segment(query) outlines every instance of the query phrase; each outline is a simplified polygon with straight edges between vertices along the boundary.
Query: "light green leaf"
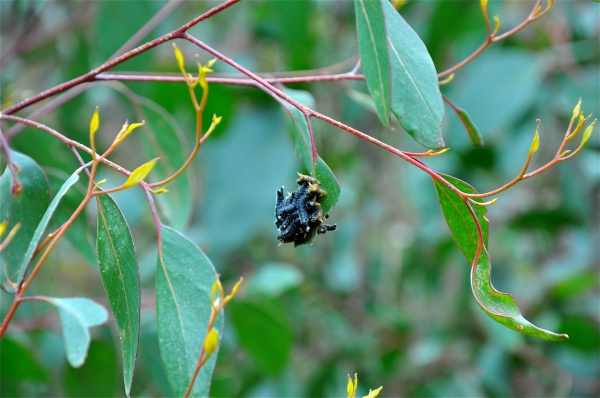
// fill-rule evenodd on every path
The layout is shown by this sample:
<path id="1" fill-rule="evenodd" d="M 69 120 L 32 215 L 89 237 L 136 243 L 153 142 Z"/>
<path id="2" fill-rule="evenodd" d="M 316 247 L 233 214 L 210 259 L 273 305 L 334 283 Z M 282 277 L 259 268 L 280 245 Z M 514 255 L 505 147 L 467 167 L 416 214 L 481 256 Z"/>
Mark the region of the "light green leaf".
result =
<path id="1" fill-rule="evenodd" d="M 433 62 L 424 44 L 417 34 L 406 22 L 389 2 L 385 0 L 383 8 L 387 27 L 392 82 L 391 105 L 392 111 L 407 132 L 420 144 L 428 148 L 440 148 L 445 145 L 441 133 L 441 126 L 444 115 L 444 106 L 439 87 L 437 75 Z"/>
<path id="2" fill-rule="evenodd" d="M 302 284 L 304 278 L 302 272 L 292 265 L 283 263 L 268 263 L 261 266 L 249 283 L 248 289 L 248 293 L 258 293 L 273 297 L 276 297 L 288 290 L 296 287 Z"/>
<path id="3" fill-rule="evenodd" d="M 108 318 L 108 313 L 105 308 L 90 299 L 84 298 L 66 298 L 36 297 L 37 300 L 45 301 L 55 306 L 59 313 L 61 321 L 66 354 L 68 362 L 74 367 L 80 367 L 85 361 L 90 343 L 89 328 L 103 324 Z"/>
<path id="4" fill-rule="evenodd" d="M 35 251 L 39 244 L 43 234 L 53 214 L 64 195 L 66 194 L 70 187 L 74 185 L 79 180 L 79 175 L 77 171 L 69 177 L 61 187 L 53 199 L 42 218 L 35 231 L 21 265 L 17 279 L 19 281 L 23 278 L 28 265 L 32 258 Z"/>
<path id="5" fill-rule="evenodd" d="M 523 317 L 514 298 L 509 294 L 500 292 L 494 289 L 491 282 L 491 263 L 486 249 L 488 240 L 488 222 L 485 216 L 487 207 L 472 205 L 474 211 L 483 233 L 483 246 L 476 264 L 471 266 L 471 285 L 473 293 L 479 305 L 490 317 L 500 324 L 524 334 L 544 339 L 557 341 L 569 337 L 563 334 L 558 334 L 539 328 L 532 324 Z M 435 179 L 434 182 L 442 210 L 454 239 L 457 245 L 467 260 L 471 265 L 475 262 L 478 246 L 478 236 L 476 224 L 467 206 L 456 193 Z M 444 179 L 465 193 L 477 193 L 472 187 L 462 181 L 450 176 L 443 175 Z M 482 202 L 481 198 L 475 200 Z"/>
<path id="6" fill-rule="evenodd" d="M 374 100 L 378 115 L 385 126 L 389 128 L 390 122 L 390 54 L 388 54 L 386 24 L 384 16 L 384 3 L 390 3 L 386 0 L 355 0 L 355 4 L 358 44 L 362 67 L 368 88 Z"/>
<path id="7" fill-rule="evenodd" d="M 139 338 L 140 314 L 140 303 L 141 297 L 140 288 L 139 269 L 132 237 L 127 223 L 120 209 L 109 194 L 97 196 L 98 210 L 98 219 L 97 248 L 98 262 L 103 283 L 106 290 L 111 309 L 115 318 L 122 347 L 124 380 L 126 393 L 129 397 L 137 353 Z"/>
<path id="8" fill-rule="evenodd" d="M 285 368 L 293 341 L 292 331 L 288 315 L 275 301 L 264 298 L 250 301 L 235 300 L 228 304 L 228 309 L 240 343 L 250 354 L 258 366 L 264 373 L 274 376 L 280 373 Z"/>
<path id="9" fill-rule="evenodd" d="M 23 260 L 29 248 L 30 243 L 50 201 L 48 182 L 42 170 L 30 157 L 14 151 L 10 151 L 14 163 L 12 167 L 16 175 L 16 181 L 14 181 L 8 166 L 0 178 L 0 223 L 8 219 L 7 231 L 11 230 L 17 223 L 21 223 L 21 227 L 8 245 L 0 254 L 0 287 L 5 291 L 11 293 L 15 291 L 15 284 L 19 282 L 19 275 L 22 275 L 22 268 Z"/>
<path id="10" fill-rule="evenodd" d="M 158 322 L 159 344 L 164 367 L 174 396 L 183 396 L 191 380 L 206 336 L 211 309 L 210 293 L 216 278 L 216 272 L 212 264 L 199 247 L 178 232 L 166 226 L 161 227 L 161 251 L 159 252 L 156 288 L 156 299 Z M 194 385 L 191 396 L 202 397 L 208 396 L 212 376 L 218 352 L 218 348 L 200 370 Z M 219 333 L 220 337 L 223 333 L 223 318 L 220 314 L 214 326 Z"/>

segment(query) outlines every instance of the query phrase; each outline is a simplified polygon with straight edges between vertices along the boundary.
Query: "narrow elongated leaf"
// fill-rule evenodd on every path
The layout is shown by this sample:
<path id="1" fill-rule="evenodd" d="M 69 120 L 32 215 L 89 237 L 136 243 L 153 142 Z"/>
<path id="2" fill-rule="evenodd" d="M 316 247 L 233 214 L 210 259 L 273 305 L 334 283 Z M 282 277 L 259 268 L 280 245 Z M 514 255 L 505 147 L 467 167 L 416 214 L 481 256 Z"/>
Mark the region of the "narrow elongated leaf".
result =
<path id="1" fill-rule="evenodd" d="M 472 144 L 478 146 L 483 146 L 484 144 L 482 136 L 480 132 L 472 119 L 465 109 L 459 108 L 454 105 L 454 109 L 461 121 L 465 128 L 470 139 Z"/>
<path id="2" fill-rule="evenodd" d="M 86 358 L 91 339 L 89 332 L 89 328 L 103 324 L 108 318 L 108 313 L 105 308 L 90 299 L 84 298 L 63 298 L 37 297 L 36 299 L 50 303 L 56 307 L 60 316 L 67 360 L 74 367 L 80 367 L 84 362 Z"/>
<path id="3" fill-rule="evenodd" d="M 20 267 L 17 280 L 21 280 L 23 277 L 27 266 L 31 260 L 35 251 L 52 216 L 63 196 L 66 194 L 70 187 L 74 185 L 79 180 L 79 173 L 70 176 L 61 187 L 53 199 L 42 218 L 35 231 L 28 248 L 24 256 L 23 261 Z"/>
<path id="4" fill-rule="evenodd" d="M 15 285 L 18 281 L 23 260 L 36 229 L 45 212 L 50 200 L 48 182 L 42 170 L 30 157 L 14 151 L 10 151 L 12 158 L 16 181 L 14 181 L 8 166 L 0 178 L 0 222 L 8 220 L 7 228 L 9 232 L 16 224 L 21 223 L 21 227 L 6 248 L 0 252 L 0 287 L 5 291 L 11 293 L 15 291 Z"/>
<path id="5" fill-rule="evenodd" d="M 98 262 L 103 283 L 106 290 L 111 309 L 115 318 L 122 346 L 124 380 L 126 393 L 129 397 L 138 348 L 140 320 L 140 299 L 141 301 L 139 270 L 133 240 L 127 223 L 120 209 L 109 194 L 97 196 L 98 210 L 98 221 L 97 248 Z"/>
<path id="6" fill-rule="evenodd" d="M 158 324 L 159 344 L 164 367 L 174 396 L 183 396 L 191 380 L 206 336 L 211 309 L 210 292 L 216 277 L 216 272 L 212 264 L 199 247 L 178 232 L 166 226 L 161 227 L 161 249 L 159 253 L 157 270 L 156 297 Z M 212 376 L 218 352 L 218 348 L 198 373 L 191 396 L 202 397 L 208 396 Z M 222 337 L 223 318 L 220 314 L 214 326 Z"/>
<path id="7" fill-rule="evenodd" d="M 308 171 L 313 175 L 316 164 L 316 159 L 313 159 L 312 148 L 309 128 L 305 116 L 294 106 L 286 102 L 285 109 L 289 116 L 289 129 L 292 135 L 295 145 L 297 155 L 302 161 Z M 314 98 L 309 92 L 305 91 L 289 89 L 285 89 L 285 93 L 302 104 L 312 109 L 316 106 Z"/>
<path id="8" fill-rule="evenodd" d="M 383 9 L 387 26 L 391 73 L 392 78 L 391 109 L 406 131 L 420 144 L 428 148 L 439 148 L 445 146 L 441 133 L 441 126 L 444 115 L 444 106 L 439 87 L 437 75 L 433 62 L 424 44 L 417 34 L 406 22 L 388 1 L 384 1 Z"/>
<path id="9" fill-rule="evenodd" d="M 356 21 L 359 51 L 363 71 L 368 88 L 374 100 L 378 115 L 385 126 L 390 127 L 390 56 L 386 42 L 388 34 L 386 30 L 386 22 L 384 16 L 384 3 L 390 3 L 386 0 L 355 0 Z"/>
<path id="10" fill-rule="evenodd" d="M 478 237 L 476 224 L 467 206 L 456 193 L 435 179 L 434 182 L 442 210 L 454 239 L 457 245 L 471 266 L 471 285 L 473 293 L 479 305 L 492 319 L 505 326 L 524 334 L 548 340 L 562 340 L 569 336 L 562 334 L 558 334 L 539 328 L 532 324 L 523 317 L 513 296 L 495 290 L 491 282 L 491 263 L 486 249 L 488 240 L 488 222 L 485 216 L 486 208 L 482 206 L 472 206 L 483 233 L 483 246 L 479 257 L 477 259 Z M 444 175 L 444 179 L 465 193 L 477 193 L 472 187 L 464 182 L 453 177 Z M 476 200 L 481 202 L 481 198 Z"/>

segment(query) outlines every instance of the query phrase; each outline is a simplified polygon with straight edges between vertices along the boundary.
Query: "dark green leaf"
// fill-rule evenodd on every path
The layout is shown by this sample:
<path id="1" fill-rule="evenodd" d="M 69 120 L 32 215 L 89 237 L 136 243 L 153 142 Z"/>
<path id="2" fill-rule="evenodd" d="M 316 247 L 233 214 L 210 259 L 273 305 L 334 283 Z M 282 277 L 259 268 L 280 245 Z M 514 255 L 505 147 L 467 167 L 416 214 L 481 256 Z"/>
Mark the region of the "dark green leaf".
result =
<path id="1" fill-rule="evenodd" d="M 142 128 L 141 134 L 148 159 L 160 157 L 161 161 L 156 164 L 153 171 L 157 181 L 170 177 L 184 164 L 193 146 L 187 143 L 182 129 L 176 119 L 165 110 L 153 102 L 140 99 L 143 104 L 143 112 L 146 123 Z M 176 230 L 185 228 L 191 213 L 192 203 L 192 187 L 193 175 L 189 168 L 168 185 L 169 192 L 156 196 L 156 200 L 165 216 Z"/>
<path id="2" fill-rule="evenodd" d="M 442 210 L 455 241 L 457 245 L 469 263 L 473 264 L 471 268 L 471 284 L 473 293 L 479 305 L 492 319 L 505 326 L 524 334 L 548 340 L 562 340 L 569 336 L 562 334 L 558 334 L 536 327 L 523 317 L 514 298 L 510 294 L 502 293 L 494 289 L 491 282 L 491 263 L 486 249 L 488 240 L 488 223 L 485 217 L 486 211 L 485 206 L 472 206 L 481 227 L 483 235 L 483 244 L 480 255 L 475 265 L 478 246 L 478 234 L 476 224 L 467 206 L 456 193 L 435 179 L 434 182 Z M 474 189 L 464 182 L 453 177 L 443 175 L 444 179 L 465 193 L 477 193 Z M 481 198 L 476 200 L 481 202 Z"/>
<path id="3" fill-rule="evenodd" d="M 140 288 L 139 270 L 134 246 L 130 230 L 125 219 L 118 206 L 109 194 L 97 196 L 98 210 L 98 229 L 97 246 L 98 262 L 103 283 L 105 287 L 110 305 L 116 321 L 122 348 L 124 381 L 126 394 L 129 396 L 137 354 L 139 335 L 140 313 L 140 301 L 141 297 Z"/>
<path id="4" fill-rule="evenodd" d="M 458 107 L 452 109 L 454 109 L 464 126 L 466 130 L 473 145 L 482 146 L 484 145 L 483 139 L 481 134 L 477 127 L 466 110 Z"/>
<path id="5" fill-rule="evenodd" d="M 66 367 L 63 378 L 63 386 L 67 397 L 110 397 L 115 395 L 115 386 L 118 375 L 117 364 L 117 359 L 112 346 L 102 342 L 96 341 L 92 341 L 90 345 L 86 363 L 79 368 Z"/>
<path id="6" fill-rule="evenodd" d="M 408 133 L 420 144 L 428 148 L 439 148 L 445 146 L 441 133 L 441 126 L 444 115 L 444 106 L 439 87 L 436 70 L 426 47 L 417 34 L 405 21 L 389 2 L 385 0 L 383 8 L 387 27 L 392 81 L 391 107 L 394 114 Z"/>
<path id="7" fill-rule="evenodd" d="M 216 279 L 216 272 L 213 265 L 200 248 L 178 232 L 166 226 L 161 227 L 161 242 L 162 248 L 159 253 L 156 288 L 156 299 L 158 322 L 159 344 L 164 365 L 174 396 L 183 396 L 194 372 L 205 338 L 212 306 L 210 296 L 212 286 Z M 201 369 L 195 382 L 191 395 L 201 397 L 208 396 L 212 374 L 214 369 L 218 352 L 218 347 L 208 361 Z M 214 324 L 221 338 L 224 319 L 220 316 Z"/>
<path id="8" fill-rule="evenodd" d="M 40 221 L 44 215 L 50 199 L 47 179 L 39 166 L 29 157 L 14 151 L 10 151 L 12 158 L 16 181 L 13 180 L 8 166 L 0 178 L 0 222 L 7 220 L 6 235 L 17 223 L 21 223 L 21 227 L 8 245 L 0 254 L 0 287 L 7 292 L 14 292 L 22 268 L 23 260 Z"/>
<path id="9" fill-rule="evenodd" d="M 40 364 L 34 356 L 28 349 L 9 337 L 5 336 L 0 342 L 0 366 L 2 378 L 2 382 L 9 381 L 17 382 L 23 380 L 46 380 L 48 377 L 46 370 Z"/>
<path id="10" fill-rule="evenodd" d="M 21 280 L 24 276 L 25 271 L 27 266 L 31 260 L 36 249 L 48 224 L 62 197 L 64 196 L 71 186 L 77 182 L 79 178 L 78 172 L 76 172 L 67 179 L 55 196 L 46 211 L 36 229 L 25 254 L 18 275 L 17 280 Z"/>
<path id="11" fill-rule="evenodd" d="M 95 326 L 103 324 L 108 318 L 108 313 L 105 308 L 90 299 L 84 298 L 63 298 L 37 297 L 36 299 L 47 302 L 54 305 L 57 309 L 60 316 L 67 360 L 74 367 L 80 367 L 84 362 L 86 358 L 90 342 L 89 328 Z"/>
<path id="12" fill-rule="evenodd" d="M 249 301 L 245 302 L 234 300 L 227 306 L 240 343 L 250 354 L 260 369 L 270 375 L 277 375 L 282 371 L 288 359 L 293 339 L 290 323 L 286 312 L 274 302 L 268 299 Z"/>
<path id="13" fill-rule="evenodd" d="M 390 56 L 386 41 L 387 35 L 383 3 L 390 3 L 386 0 L 355 0 L 355 5 L 358 43 L 361 62 L 368 88 L 373 98 L 379 117 L 385 126 L 389 128 L 390 122 L 389 118 L 390 112 Z"/>
<path id="14" fill-rule="evenodd" d="M 297 155 L 302 161 L 309 173 L 314 174 L 315 162 L 313 158 L 311 141 L 309 128 L 304 114 L 294 106 L 286 102 L 285 108 L 290 117 L 288 118 L 291 133 L 295 144 Z M 302 104 L 312 109 L 316 106 L 314 98 L 309 92 L 305 91 L 289 89 L 285 89 L 285 93 Z"/>

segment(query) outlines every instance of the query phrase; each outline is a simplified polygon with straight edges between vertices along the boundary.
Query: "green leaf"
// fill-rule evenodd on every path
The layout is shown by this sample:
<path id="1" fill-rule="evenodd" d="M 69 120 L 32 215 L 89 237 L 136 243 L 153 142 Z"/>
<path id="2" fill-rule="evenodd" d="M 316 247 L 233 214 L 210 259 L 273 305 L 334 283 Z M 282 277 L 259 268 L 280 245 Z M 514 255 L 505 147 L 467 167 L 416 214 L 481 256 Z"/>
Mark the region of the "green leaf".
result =
<path id="1" fill-rule="evenodd" d="M 391 51 L 388 55 L 386 24 L 384 13 L 385 3 L 390 3 L 386 0 L 355 0 L 356 21 L 357 27 L 358 44 L 362 67 L 367 85 L 374 100 L 377 112 L 382 122 L 386 127 L 390 127 L 390 59 Z"/>
<path id="2" fill-rule="evenodd" d="M 99 397 L 97 398 L 111 397 L 115 395 L 115 386 L 118 375 L 117 360 L 112 344 L 109 344 L 95 340 L 91 342 L 86 363 L 79 368 L 65 367 L 62 382 L 66 397 Z"/>
<path id="3" fill-rule="evenodd" d="M 212 286 L 216 279 L 216 272 L 212 264 L 199 247 L 175 230 L 163 225 L 161 229 L 161 248 L 159 252 L 156 288 L 156 300 L 158 320 L 159 345 L 166 373 L 174 396 L 183 396 L 193 375 L 206 335 L 212 306 L 210 296 Z M 218 348 L 201 369 L 195 382 L 191 395 L 201 397 L 208 396 L 211 380 L 218 352 Z M 222 337 L 223 318 L 220 314 L 214 326 Z"/>
<path id="4" fill-rule="evenodd" d="M 469 263 L 472 264 L 476 253 L 478 242 L 478 235 L 477 228 L 470 213 L 459 196 L 439 181 L 434 179 L 434 183 L 443 213 L 452 235 L 455 242 Z M 483 234 L 485 247 L 488 243 L 488 222 L 485 216 L 487 212 L 487 207 L 483 206 L 472 206 L 479 221 Z M 473 194 L 477 193 L 475 189 L 465 182 L 451 176 L 440 174 L 444 179 L 460 190 L 465 193 Z M 476 201 L 482 203 L 484 200 L 477 198 Z"/>
<path id="5" fill-rule="evenodd" d="M 407 132 L 420 144 L 428 148 L 439 148 L 445 146 L 441 133 L 441 126 L 444 115 L 444 106 L 440 91 L 435 67 L 426 47 L 417 34 L 405 21 L 389 2 L 385 1 L 383 6 L 388 34 L 388 41 L 392 82 L 391 105 L 392 111 Z"/>
<path id="6" fill-rule="evenodd" d="M 497 322 L 509 328 L 524 334 L 546 340 L 559 341 L 568 338 L 568 334 L 558 334 L 535 326 L 523 317 L 513 296 L 509 294 L 500 292 L 495 289 L 491 282 L 491 262 L 486 248 L 484 247 L 476 265 L 471 268 L 471 287 L 477 301 L 481 308 L 493 319 Z"/>
<path id="7" fill-rule="evenodd" d="M 285 109 L 289 115 L 289 129 L 292 135 L 295 145 L 297 155 L 302 161 L 306 169 L 312 174 L 314 174 L 315 166 L 315 158 L 313 160 L 312 147 L 309 128 L 304 114 L 294 106 L 286 102 Z M 315 100 L 311 93 L 305 91 L 289 89 L 285 88 L 284 92 L 295 100 L 308 107 L 314 110 L 315 104 Z"/>
<path id="8" fill-rule="evenodd" d="M 454 109 L 464 126 L 468 134 L 472 144 L 478 146 L 483 146 L 484 144 L 482 136 L 480 132 L 475 124 L 466 110 L 458 107 L 454 108 Z"/>
<path id="9" fill-rule="evenodd" d="M 103 324 L 108 318 L 108 313 L 105 308 L 90 299 L 84 298 L 56 298 L 36 296 L 36 300 L 46 301 L 56 307 L 60 316 L 67 360 L 74 367 L 80 367 L 84 362 L 86 358 L 91 339 L 88 328 Z"/>
<path id="10" fill-rule="evenodd" d="M 12 158 L 16 181 L 14 181 L 8 166 L 0 178 L 0 222 L 7 220 L 6 235 L 17 223 L 21 223 L 21 227 L 6 248 L 0 252 L 0 286 L 4 291 L 11 293 L 15 291 L 15 284 L 19 282 L 18 278 L 22 267 L 24 257 L 29 247 L 30 242 L 35 233 L 37 227 L 44 214 L 50 199 L 47 179 L 41 169 L 30 157 L 14 151 L 10 151 Z"/>
<path id="11" fill-rule="evenodd" d="M 0 368 L 2 372 L 2 382 L 10 381 L 15 382 L 23 380 L 47 380 L 48 376 L 47 372 L 34 356 L 32 352 L 8 336 L 5 336 L 0 342 Z"/>
<path id="12" fill-rule="evenodd" d="M 103 283 L 106 290 L 111 309 L 116 321 L 122 348 L 124 381 L 126 393 L 129 397 L 138 348 L 140 321 L 140 303 L 141 297 L 140 288 L 139 269 L 132 237 L 127 223 L 119 207 L 109 194 L 97 196 L 98 210 L 98 223 L 97 246 L 98 262 Z"/>
<path id="13" fill-rule="evenodd" d="M 152 169 L 157 182 L 173 175 L 187 160 L 188 153 L 194 146 L 190 143 L 186 142 L 185 135 L 177 120 L 164 109 L 155 103 L 144 98 L 137 97 L 140 102 L 143 116 L 146 121 L 145 125 L 141 127 L 141 135 L 147 157 L 151 159 L 158 157 L 162 159 Z M 193 174 L 190 167 L 168 185 L 169 192 L 154 196 L 162 212 L 171 225 L 177 229 L 185 229 L 191 213 L 193 198 Z"/>
<path id="14" fill-rule="evenodd" d="M 78 171 L 69 177 L 61 187 L 53 199 L 42 218 L 35 231 L 21 265 L 17 279 L 19 281 L 23 278 L 28 265 L 32 258 L 35 251 L 38 246 L 43 234 L 46 229 L 51 217 L 56 209 L 62 198 L 70 188 L 72 186 L 78 181 L 79 177 Z"/>
<path id="15" fill-rule="evenodd" d="M 434 181 L 440 204 L 450 230 L 457 245 L 469 263 L 474 264 L 471 268 L 471 285 L 473 293 L 480 307 L 493 319 L 500 324 L 524 334 L 544 339 L 557 341 L 569 337 L 563 334 L 558 334 L 536 327 L 523 317 L 514 298 L 509 294 L 500 292 L 494 289 L 491 282 L 491 263 L 486 249 L 488 240 L 488 222 L 485 216 L 487 207 L 472 205 L 473 209 L 481 227 L 483 235 L 483 245 L 480 255 L 475 265 L 478 246 L 478 236 L 476 224 L 467 206 L 456 193 L 435 179 Z M 476 193 L 474 188 L 462 181 L 450 176 L 442 175 L 444 179 L 465 193 Z M 481 198 L 475 201 L 482 202 Z"/>
<path id="16" fill-rule="evenodd" d="M 273 301 L 265 298 L 260 300 L 246 301 L 235 300 L 228 304 L 228 309 L 240 343 L 250 354 L 260 369 L 265 373 L 272 376 L 278 375 L 284 368 L 287 362 L 293 341 L 293 337 L 290 322 L 286 311 Z"/>

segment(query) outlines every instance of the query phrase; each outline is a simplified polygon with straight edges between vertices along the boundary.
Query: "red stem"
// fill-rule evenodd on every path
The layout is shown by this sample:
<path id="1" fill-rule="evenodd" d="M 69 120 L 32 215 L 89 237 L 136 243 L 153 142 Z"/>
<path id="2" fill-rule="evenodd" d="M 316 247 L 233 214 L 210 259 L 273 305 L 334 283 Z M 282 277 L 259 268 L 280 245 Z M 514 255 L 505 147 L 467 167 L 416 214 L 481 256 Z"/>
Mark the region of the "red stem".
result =
<path id="1" fill-rule="evenodd" d="M 92 79 L 96 81 L 126 81 L 149 82 L 175 82 L 180 83 L 185 82 L 183 76 L 130 74 L 99 74 Z M 276 84 L 291 84 L 298 83 L 319 82 L 349 80 L 364 80 L 364 75 L 356 75 L 348 73 L 342 74 L 327 75 L 311 76 L 286 77 L 278 78 L 264 78 L 265 82 Z M 206 77 L 207 83 L 218 84 L 241 85 L 256 86 L 256 82 L 250 79 L 245 78 Z"/>

